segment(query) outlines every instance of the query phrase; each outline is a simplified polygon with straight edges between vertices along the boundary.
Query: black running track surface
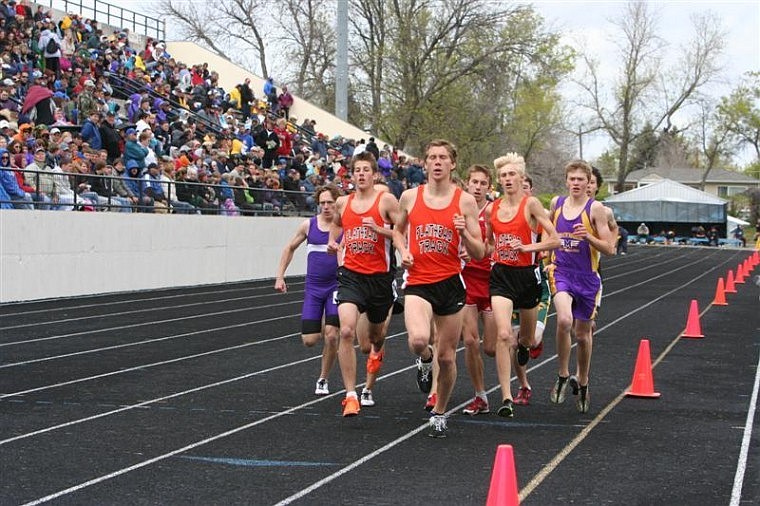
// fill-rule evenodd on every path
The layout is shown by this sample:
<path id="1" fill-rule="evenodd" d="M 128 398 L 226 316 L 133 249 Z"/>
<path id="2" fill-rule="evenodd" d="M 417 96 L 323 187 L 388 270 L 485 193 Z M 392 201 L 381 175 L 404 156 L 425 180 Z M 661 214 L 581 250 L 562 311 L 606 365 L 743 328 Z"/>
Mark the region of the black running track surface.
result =
<path id="1" fill-rule="evenodd" d="M 498 445 L 511 444 L 523 504 L 760 504 L 760 433 L 755 415 L 760 334 L 758 289 L 749 278 L 723 307 L 712 306 L 717 280 L 750 255 L 749 251 L 692 248 L 632 247 L 628 255 L 604 260 L 604 300 L 595 340 L 591 379 L 592 409 L 587 415 L 576 412 L 572 396 L 562 405 L 551 405 L 547 397 L 556 372 L 553 315 L 548 322 L 544 355 L 529 364 L 534 394 L 531 406 L 519 407 L 513 420 L 486 414 L 472 418 L 459 413 L 473 393 L 459 352 L 459 376 L 451 404 L 447 439 L 427 438 L 423 395 L 417 389 L 401 316 L 393 317 L 384 367 L 375 391 L 377 405 L 348 420 L 340 417 L 341 381 L 337 365 L 330 377 L 331 395 L 323 399 L 313 396 L 321 349 L 305 349 L 298 334 L 303 279 L 291 279 L 289 294 L 274 293 L 271 280 L 0 306 L 0 505 L 51 502 L 59 504 L 425 504 L 484 505 Z M 641 338 L 650 339 L 657 400 L 621 397 L 631 380 Z M 680 339 L 691 299 L 698 301 L 704 339 Z M 493 361 L 485 359 L 492 407 L 500 401 Z M 364 357 L 359 355 L 359 382 L 363 381 Z"/>

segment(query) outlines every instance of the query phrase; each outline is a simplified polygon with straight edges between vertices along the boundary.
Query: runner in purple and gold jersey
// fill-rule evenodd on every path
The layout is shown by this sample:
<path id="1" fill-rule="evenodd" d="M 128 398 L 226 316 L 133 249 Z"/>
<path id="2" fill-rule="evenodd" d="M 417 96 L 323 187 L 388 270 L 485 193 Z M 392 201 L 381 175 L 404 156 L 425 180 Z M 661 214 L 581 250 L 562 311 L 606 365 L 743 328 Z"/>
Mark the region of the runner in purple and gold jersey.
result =
<path id="1" fill-rule="evenodd" d="M 591 328 L 601 290 L 601 282 L 598 271 L 600 253 L 612 256 L 615 251 L 614 242 L 602 204 L 587 196 L 587 188 L 592 175 L 591 166 L 583 160 L 569 162 L 565 169 L 569 196 L 554 197 L 551 207 L 552 220 L 560 238 L 561 246 L 552 255 L 552 261 L 547 270 L 557 316 L 557 330 L 558 376 L 552 389 L 550 399 L 554 404 L 564 402 L 568 385 L 572 388 L 574 394 L 580 394 L 577 403 L 578 410 L 584 414 L 588 411 L 590 403 L 588 388 L 592 343 Z M 571 345 L 571 326 L 578 342 L 577 359 L 577 375 L 571 376 L 569 372 L 569 364 Z"/>

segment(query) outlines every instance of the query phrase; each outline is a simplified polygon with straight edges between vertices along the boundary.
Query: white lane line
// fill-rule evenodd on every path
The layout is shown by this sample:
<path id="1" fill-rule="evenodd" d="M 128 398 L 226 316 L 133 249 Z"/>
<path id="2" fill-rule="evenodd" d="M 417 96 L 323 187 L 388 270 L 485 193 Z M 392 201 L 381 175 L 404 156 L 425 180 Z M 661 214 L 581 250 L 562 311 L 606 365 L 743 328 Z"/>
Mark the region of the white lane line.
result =
<path id="1" fill-rule="evenodd" d="M 31 323 L 0 327 L 0 331 L 32 327 L 40 327 L 45 325 L 49 325 L 103 318 L 144 313 L 163 311 L 167 309 L 187 308 L 201 306 L 208 306 L 212 304 L 226 304 L 232 302 L 256 299 L 264 297 L 271 297 L 282 296 L 282 294 L 273 291 L 272 293 L 254 295 L 209 301 L 205 300 L 200 302 L 191 303 L 169 306 L 156 306 L 142 309 L 109 313 L 100 313 L 91 315 Z M 289 293 L 301 293 L 304 291 L 294 291 Z"/>
<path id="2" fill-rule="evenodd" d="M 186 451 L 190 450 L 255 426 L 266 421 L 284 416 L 304 407 L 320 402 L 325 399 L 317 399 L 266 418 L 205 439 L 176 450 L 90 480 L 27 503 L 27 505 L 40 504 L 71 493 L 157 462 Z M 427 424 L 423 424 L 409 433 L 349 465 L 350 469 L 344 468 L 316 483 L 309 487 L 309 493 L 332 481 L 346 472 L 359 466 L 378 455 L 396 446 L 426 428 Z M 659 300 L 695 282 L 721 266 L 715 266 L 690 280 L 686 283 L 668 292 L 599 329 L 598 333 L 631 315 L 635 314 Z M 446 412 L 451 413 L 465 406 L 466 402 Z M 554 359 L 556 355 L 541 364 L 531 369 L 532 370 L 545 364 Z M 413 367 L 411 367 L 394 372 L 392 376 Z M 342 393 L 342 391 L 331 395 L 330 397 Z"/>
<path id="3" fill-rule="evenodd" d="M 124 348 L 143 345 L 180 338 L 244 327 L 280 320 L 296 317 L 300 317 L 300 314 L 292 314 L 282 316 L 242 323 L 190 332 L 179 334 L 175 334 L 159 338 L 147 339 L 135 342 L 92 349 L 85 350 L 47 357 L 40 358 L 0 365 L 0 369 L 15 367 L 36 363 L 50 361 L 70 357 Z M 146 366 L 139 366 L 138 369 Z M 225 350 L 230 348 L 222 348 Z"/>
<path id="4" fill-rule="evenodd" d="M 760 356 L 759 356 L 751 399 L 748 409 L 747 417 L 744 429 L 742 442 L 736 470 L 730 502 L 730 506 L 739 506 L 741 501 L 744 476 L 746 469 L 749 449 L 751 442 L 753 424 L 757 406 L 758 393 L 760 389 Z"/>
<path id="5" fill-rule="evenodd" d="M 205 292 L 187 293 L 181 293 L 173 295 L 169 295 L 128 300 L 121 299 L 108 302 L 102 302 L 90 304 L 83 304 L 67 306 L 58 306 L 44 309 L 20 311 L 12 313 L 0 312 L 0 318 L 4 318 L 13 316 L 55 312 L 60 311 L 83 309 L 95 307 L 100 308 L 112 305 L 120 305 L 171 299 L 178 298 L 198 297 L 233 292 L 240 292 L 250 290 L 272 289 L 271 283 L 266 285 L 246 287 L 228 288 L 221 290 L 213 290 Z M 89 296 L 86 298 L 107 298 L 137 295 L 142 291 L 132 291 L 128 292 L 108 293 Z M 37 305 L 41 303 L 48 303 L 54 301 L 54 299 L 48 299 L 41 301 L 37 300 L 33 301 L 17 303 L 0 304 L 0 310 L 12 306 Z M 305 284 L 304 281 L 288 283 L 288 286 L 295 286 Z M 152 289 L 147 292 L 160 292 L 162 289 Z M 177 287 L 163 289 L 165 290 L 176 290 Z M 251 282 L 245 282 L 239 284 L 246 284 Z"/>
<path id="6" fill-rule="evenodd" d="M 359 466 L 378 455 L 391 449 L 399 443 L 423 430 L 428 424 L 424 424 L 404 436 L 373 452 L 316 482 L 310 486 L 280 501 L 277 505 L 286 505 L 329 483 L 349 471 Z M 620 401 L 613 401 L 604 408 L 592 423 L 581 431 L 555 458 L 536 475 L 523 490 L 526 491 L 525 497 L 548 476 L 591 431 Z M 639 312 L 671 294 L 681 290 L 719 267 L 715 266 L 684 284 L 631 311 L 597 330 L 597 334 L 617 323 Z M 466 402 L 447 412 L 451 413 L 465 406 Z M 554 355 L 543 362 L 536 368 L 545 364 L 558 356 Z M 520 501 L 524 500 L 523 491 L 520 491 Z M 623 398 L 625 390 L 618 397 Z M 489 391 L 496 389 L 498 385 Z"/>
<path id="7" fill-rule="evenodd" d="M 276 341 L 299 335 L 299 332 L 260 341 L 246 343 L 238 345 L 180 357 L 136 366 L 91 376 L 43 386 L 5 394 L 0 394 L 0 399 L 7 397 L 18 396 L 51 389 L 94 380 L 126 373 L 158 366 L 165 365 L 215 354 Z M 250 323 L 242 324 L 236 326 L 243 326 L 250 325 Z"/>
<path id="8" fill-rule="evenodd" d="M 192 315 L 162 320 L 151 321 L 106 328 L 57 335 L 40 338 L 5 343 L 1 343 L 0 347 L 4 347 L 14 345 L 19 345 L 59 339 L 113 331 L 147 326 L 201 318 L 206 318 L 210 316 L 226 315 L 232 313 L 237 313 L 245 311 L 252 311 L 251 307 Z M 302 301 L 297 300 L 287 302 L 257 306 L 256 309 L 261 309 L 285 306 L 293 304 L 302 304 Z"/>
<path id="9" fill-rule="evenodd" d="M 554 458 L 535 475 L 531 479 L 519 493 L 519 501 L 523 501 L 563 462 L 578 445 L 586 439 L 591 432 L 623 399 L 628 388 L 628 386 L 605 406 L 593 420 L 561 450 L 557 454 Z M 602 329 L 605 329 L 650 306 L 667 296 L 680 290 L 715 270 L 723 267 L 723 265 L 715 266 L 699 275 L 683 285 L 677 287 L 613 321 L 605 325 Z M 682 333 L 675 337 L 652 364 L 653 369 L 663 360 L 681 338 Z M 713 306 L 708 304 L 699 316 L 701 316 Z"/>
<path id="10" fill-rule="evenodd" d="M 2 440 L 0 440 L 0 446 L 15 441 L 27 438 L 59 429 L 112 415 L 133 409 L 140 408 L 169 399 L 181 396 L 238 381 L 287 367 L 299 365 L 314 360 L 321 359 L 321 354 L 313 357 L 292 362 L 240 376 L 204 385 L 188 390 L 126 406 L 114 410 L 48 427 Z M 281 340 L 299 335 L 299 332 L 265 340 L 202 353 L 124 370 L 124 372 L 151 367 L 213 354 Z M 6 396 L 16 396 L 43 389 L 51 388 L 96 378 L 93 377 L 31 390 L 4 395 L 0 395 L 0 399 Z M 413 365 L 396 372 L 386 374 L 377 379 L 389 377 L 417 366 Z M 405 334 L 405 331 L 385 337 L 389 340 Z M 330 398 L 338 394 L 332 394 L 321 398 Z M 115 374 L 121 371 L 116 371 L 107 375 Z M 358 349 L 358 344 L 353 347 Z M 346 391 L 342 389 L 340 393 Z"/>
<path id="11" fill-rule="evenodd" d="M 239 381 L 295 365 L 297 365 L 321 358 L 320 356 L 316 356 L 305 359 L 280 365 L 257 371 L 240 376 L 204 385 L 180 392 L 152 399 L 135 404 L 126 406 L 106 412 L 48 427 L 2 440 L 0 440 L 0 445 L 4 445 L 16 441 L 86 422 L 127 411 L 140 408 L 170 399 Z M 247 344 L 234 347 L 230 349 L 242 348 L 260 343 L 249 343 Z M 293 336 L 297 334 L 291 334 L 291 335 L 273 339 L 275 340 Z"/>

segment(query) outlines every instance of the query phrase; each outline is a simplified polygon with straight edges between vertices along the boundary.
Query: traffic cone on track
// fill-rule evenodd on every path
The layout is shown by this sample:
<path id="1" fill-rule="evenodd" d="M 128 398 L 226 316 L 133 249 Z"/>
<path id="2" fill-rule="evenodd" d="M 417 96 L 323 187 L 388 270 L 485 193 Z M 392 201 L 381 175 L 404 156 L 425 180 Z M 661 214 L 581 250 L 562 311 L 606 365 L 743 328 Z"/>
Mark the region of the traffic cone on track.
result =
<path id="1" fill-rule="evenodd" d="M 692 338 L 703 338 L 699 316 L 698 304 L 696 300 L 692 300 L 690 306 L 686 328 L 681 337 Z"/>
<path id="2" fill-rule="evenodd" d="M 514 463 L 513 450 L 511 445 L 499 445 L 497 449 L 487 500 L 486 506 L 515 506 L 519 505 L 519 499 L 515 466 Z"/>
<path id="3" fill-rule="evenodd" d="M 734 274 L 732 270 L 729 270 L 728 273 L 725 288 L 725 293 L 737 293 L 735 286 Z"/>
<path id="4" fill-rule="evenodd" d="M 631 385 L 626 393 L 626 396 L 653 398 L 659 398 L 661 394 L 654 391 L 654 385 L 652 371 L 649 340 L 643 338 L 640 342 L 638 354 L 635 368 Z"/>
<path id="5" fill-rule="evenodd" d="M 738 284 L 744 284 L 745 282 L 744 277 L 745 279 L 743 264 L 739 264 L 737 267 L 736 272 L 735 283 Z"/>
<path id="6" fill-rule="evenodd" d="M 714 300 L 712 304 L 718 306 L 724 306 L 728 305 L 725 295 L 724 286 L 724 281 L 722 277 L 719 277 L 717 284 L 716 291 Z"/>

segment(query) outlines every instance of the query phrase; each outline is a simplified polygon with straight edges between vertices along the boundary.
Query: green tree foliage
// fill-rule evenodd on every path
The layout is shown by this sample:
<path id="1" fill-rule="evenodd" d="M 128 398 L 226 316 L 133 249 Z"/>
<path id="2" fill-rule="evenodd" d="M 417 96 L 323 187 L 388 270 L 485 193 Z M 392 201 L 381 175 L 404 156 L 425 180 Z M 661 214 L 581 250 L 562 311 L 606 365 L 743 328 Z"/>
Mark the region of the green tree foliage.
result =
<path id="1" fill-rule="evenodd" d="M 756 165 L 760 160 L 760 72 L 748 72 L 745 76 L 745 80 L 727 97 L 722 98 L 717 108 L 718 121 L 734 136 L 740 147 L 750 147 L 754 152 Z"/>

